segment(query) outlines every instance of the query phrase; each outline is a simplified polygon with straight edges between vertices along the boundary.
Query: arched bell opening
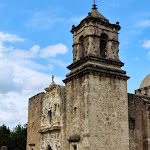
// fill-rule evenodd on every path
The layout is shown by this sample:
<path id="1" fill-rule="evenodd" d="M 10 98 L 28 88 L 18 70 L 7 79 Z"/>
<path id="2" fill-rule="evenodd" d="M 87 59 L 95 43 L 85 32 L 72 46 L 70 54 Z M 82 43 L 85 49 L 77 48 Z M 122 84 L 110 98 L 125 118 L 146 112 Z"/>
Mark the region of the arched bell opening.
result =
<path id="1" fill-rule="evenodd" d="M 107 45 L 108 39 L 108 35 L 104 33 L 102 33 L 100 37 L 100 54 L 103 58 L 107 58 Z"/>
<path id="2" fill-rule="evenodd" d="M 80 36 L 79 41 L 79 52 L 78 50 L 79 54 L 79 59 L 84 56 L 84 36 L 82 36 L 84 35 Z"/>

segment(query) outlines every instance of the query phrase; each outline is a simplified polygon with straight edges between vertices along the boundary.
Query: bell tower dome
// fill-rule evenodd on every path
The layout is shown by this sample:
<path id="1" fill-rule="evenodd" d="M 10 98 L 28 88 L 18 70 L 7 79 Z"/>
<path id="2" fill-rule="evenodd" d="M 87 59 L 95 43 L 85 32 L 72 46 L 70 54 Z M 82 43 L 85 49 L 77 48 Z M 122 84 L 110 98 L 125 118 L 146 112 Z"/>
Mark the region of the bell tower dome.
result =
<path id="1" fill-rule="evenodd" d="M 70 73 L 66 75 L 66 79 L 62 81 L 66 84 L 66 101 L 64 107 L 64 113 L 63 138 L 63 150 L 109 150 L 129 150 L 128 105 L 127 84 L 127 80 L 130 78 L 126 76 L 126 72 L 121 69 L 124 64 L 119 59 L 118 53 L 119 49 L 118 32 L 121 28 L 118 21 L 116 24 L 109 23 L 108 19 L 107 19 L 97 11 L 96 5 L 94 3 L 92 10 L 85 19 L 82 20 L 78 26 L 72 26 L 71 32 L 73 35 L 73 63 L 67 67 L 70 71 Z"/>

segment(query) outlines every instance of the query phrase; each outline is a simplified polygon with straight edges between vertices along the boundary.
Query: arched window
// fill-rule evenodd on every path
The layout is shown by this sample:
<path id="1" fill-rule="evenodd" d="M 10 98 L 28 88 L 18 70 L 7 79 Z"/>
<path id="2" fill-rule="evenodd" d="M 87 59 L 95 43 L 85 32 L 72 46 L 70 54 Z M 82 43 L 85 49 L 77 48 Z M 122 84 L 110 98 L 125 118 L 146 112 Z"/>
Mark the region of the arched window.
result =
<path id="1" fill-rule="evenodd" d="M 49 114 L 49 119 L 51 125 L 52 122 L 52 111 L 50 109 Z"/>
<path id="2" fill-rule="evenodd" d="M 83 34 L 81 37 L 80 35 L 79 42 L 79 59 L 84 56 L 84 46 L 83 41 L 84 43 L 84 39 Z"/>
<path id="3" fill-rule="evenodd" d="M 106 47 L 108 39 L 108 38 L 107 34 L 103 33 L 102 33 L 100 37 L 100 55 L 104 58 L 108 57 L 107 56 L 107 51 Z"/>

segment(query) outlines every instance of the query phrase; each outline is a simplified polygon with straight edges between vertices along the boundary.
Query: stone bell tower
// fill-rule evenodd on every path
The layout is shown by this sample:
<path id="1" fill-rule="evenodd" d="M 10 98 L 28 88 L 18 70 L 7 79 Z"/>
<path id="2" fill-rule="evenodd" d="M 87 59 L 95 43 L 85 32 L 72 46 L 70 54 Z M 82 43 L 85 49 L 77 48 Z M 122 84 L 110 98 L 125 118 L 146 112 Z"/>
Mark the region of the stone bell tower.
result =
<path id="1" fill-rule="evenodd" d="M 77 27 L 73 26 L 71 32 L 73 35 L 73 63 L 67 68 L 72 71 L 66 75 L 66 79 L 63 81 L 66 85 L 66 101 L 64 105 L 63 123 L 62 146 L 62 150 L 129 150 L 129 142 L 128 119 L 128 108 L 127 85 L 127 81 L 129 77 L 126 76 L 126 72 L 120 68 L 124 65 L 119 59 L 118 52 L 119 52 L 118 48 L 119 44 L 118 37 L 118 31 L 120 30 L 119 21 L 115 24 L 111 24 L 107 19 L 98 12 L 95 4 L 94 3 L 92 10 L 85 19 L 83 19 Z"/>

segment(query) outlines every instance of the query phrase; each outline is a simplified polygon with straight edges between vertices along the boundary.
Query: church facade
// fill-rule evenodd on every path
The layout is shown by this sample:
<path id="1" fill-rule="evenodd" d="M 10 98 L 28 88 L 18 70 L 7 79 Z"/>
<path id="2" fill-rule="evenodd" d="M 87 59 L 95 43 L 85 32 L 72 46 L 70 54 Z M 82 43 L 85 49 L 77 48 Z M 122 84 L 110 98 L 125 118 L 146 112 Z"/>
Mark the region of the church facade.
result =
<path id="1" fill-rule="evenodd" d="M 131 94 L 127 93 L 127 81 L 129 78 L 124 70 L 120 68 L 125 64 L 120 61 L 118 53 L 119 51 L 119 44 L 118 37 L 120 28 L 119 21 L 115 24 L 111 24 L 108 19 L 107 19 L 97 11 L 96 5 L 94 3 L 92 10 L 85 19 L 82 20 L 78 26 L 72 26 L 71 32 L 73 35 L 73 63 L 67 67 L 70 71 L 70 73 L 66 75 L 66 79 L 63 80 L 66 86 L 57 85 L 54 81 L 54 77 L 52 77 L 52 82 L 49 87 L 45 89 L 45 93 L 43 92 L 36 95 L 29 99 L 28 127 L 27 136 L 27 150 L 150 150 L 150 74 L 143 81 L 139 89 L 135 90 L 135 94 Z"/>

